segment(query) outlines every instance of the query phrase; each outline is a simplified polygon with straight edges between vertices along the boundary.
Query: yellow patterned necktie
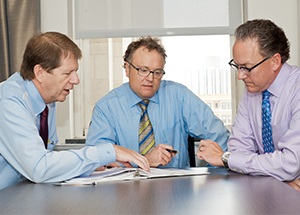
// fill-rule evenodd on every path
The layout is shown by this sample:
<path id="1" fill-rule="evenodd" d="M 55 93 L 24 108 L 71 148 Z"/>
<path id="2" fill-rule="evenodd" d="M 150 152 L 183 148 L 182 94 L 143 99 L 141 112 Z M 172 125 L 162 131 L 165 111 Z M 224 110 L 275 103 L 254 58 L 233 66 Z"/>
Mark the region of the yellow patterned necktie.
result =
<path id="1" fill-rule="evenodd" d="M 141 118 L 140 116 L 139 133 L 139 150 L 140 154 L 145 155 L 150 152 L 155 148 L 155 140 L 154 135 L 153 128 L 148 115 L 147 109 L 149 102 L 149 100 L 144 100 L 138 103 L 138 104 L 142 109 Z"/>

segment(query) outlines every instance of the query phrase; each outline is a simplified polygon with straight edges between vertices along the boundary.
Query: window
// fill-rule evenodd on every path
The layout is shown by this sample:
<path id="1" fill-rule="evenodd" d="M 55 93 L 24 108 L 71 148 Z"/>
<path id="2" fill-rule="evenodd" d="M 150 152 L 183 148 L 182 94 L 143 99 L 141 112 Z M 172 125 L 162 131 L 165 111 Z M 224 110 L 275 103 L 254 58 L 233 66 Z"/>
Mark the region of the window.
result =
<path id="1" fill-rule="evenodd" d="M 226 115 L 231 114 L 231 109 L 227 109 L 226 106 L 231 100 L 231 85 L 230 68 L 228 64 L 228 59 L 230 59 L 230 42 L 229 35 L 214 35 L 210 36 L 207 35 L 203 36 L 189 36 L 167 37 L 161 37 L 162 42 L 166 50 L 167 55 L 165 69 L 166 73 L 163 79 L 176 81 L 186 86 L 195 94 L 211 107 L 216 116 Z M 89 61 L 85 63 L 89 66 L 89 75 L 84 84 L 86 95 L 83 99 L 88 99 L 83 103 L 85 110 L 84 133 L 86 134 L 94 105 L 98 100 L 112 89 L 115 88 L 128 81 L 123 68 L 123 55 L 128 45 L 134 38 L 113 38 L 107 39 L 84 39 L 83 42 L 88 43 L 89 51 L 84 55 L 89 55 Z"/>
<path id="2" fill-rule="evenodd" d="M 226 115 L 222 115 L 222 120 L 224 124 L 227 124 L 227 116 Z"/>
<path id="3" fill-rule="evenodd" d="M 232 86 L 231 71 L 227 63 L 230 59 L 230 35 L 241 22 L 241 2 L 233 0 L 191 0 L 187 5 L 185 0 L 164 0 L 142 1 L 138 0 L 124 1 L 95 0 L 91 1 L 75 0 L 75 36 L 83 53 L 79 73 L 81 84 L 79 88 L 74 89 L 74 101 L 69 101 L 74 107 L 70 115 L 74 115 L 73 122 L 74 136 L 79 137 L 86 134 L 94 105 L 97 100 L 114 88 L 119 86 L 127 80 L 125 73 L 122 67 L 123 61 L 122 57 L 129 43 L 136 37 L 144 35 L 160 36 L 168 55 L 165 69 L 166 73 L 164 79 L 171 80 L 184 84 L 205 102 L 210 104 L 216 116 L 220 117 L 224 114 L 231 114 L 231 109 L 221 110 L 219 106 L 224 102 L 231 102 L 231 90 Z M 156 16 L 149 8 L 155 8 Z M 197 20 L 193 14 L 197 15 Z M 229 111 L 224 113 L 221 111 Z"/>
<path id="4" fill-rule="evenodd" d="M 212 108 L 212 103 L 210 102 L 205 103 L 211 108 Z"/>
<path id="5" fill-rule="evenodd" d="M 231 109 L 231 102 L 227 102 L 227 109 Z"/>
<path id="6" fill-rule="evenodd" d="M 222 102 L 221 105 L 222 110 L 226 110 L 227 108 L 226 104 L 228 104 L 226 102 Z"/>
<path id="7" fill-rule="evenodd" d="M 232 115 L 228 115 L 228 124 L 231 124 L 232 122 Z"/>
<path id="8" fill-rule="evenodd" d="M 217 109 L 219 109 L 219 103 L 217 102 L 214 103 L 214 108 Z"/>

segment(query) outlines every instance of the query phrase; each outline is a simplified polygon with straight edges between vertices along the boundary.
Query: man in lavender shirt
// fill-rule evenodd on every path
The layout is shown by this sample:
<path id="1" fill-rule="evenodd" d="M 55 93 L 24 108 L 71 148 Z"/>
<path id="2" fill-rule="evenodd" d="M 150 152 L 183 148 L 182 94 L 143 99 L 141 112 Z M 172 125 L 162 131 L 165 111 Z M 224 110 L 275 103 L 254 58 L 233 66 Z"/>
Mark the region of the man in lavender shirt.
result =
<path id="1" fill-rule="evenodd" d="M 300 179 L 298 179 L 300 174 L 300 69 L 295 66 L 291 66 L 286 62 L 290 57 L 290 46 L 283 30 L 268 20 L 253 20 L 245 23 L 238 27 L 235 32 L 236 39 L 233 49 L 233 58 L 229 63 L 233 69 L 237 70 L 237 79 L 245 81 L 246 89 L 240 101 L 235 121 L 232 127 L 232 132 L 228 142 L 228 152 L 223 152 L 217 143 L 210 140 L 201 140 L 197 155 L 199 159 L 203 159 L 213 165 L 220 166 L 225 166 L 226 168 L 236 172 L 253 175 L 265 175 L 274 177 L 279 180 L 285 182 L 300 192 Z M 262 92 L 266 90 L 270 92 L 272 138 L 274 151 L 269 153 L 264 152 L 262 140 Z"/>

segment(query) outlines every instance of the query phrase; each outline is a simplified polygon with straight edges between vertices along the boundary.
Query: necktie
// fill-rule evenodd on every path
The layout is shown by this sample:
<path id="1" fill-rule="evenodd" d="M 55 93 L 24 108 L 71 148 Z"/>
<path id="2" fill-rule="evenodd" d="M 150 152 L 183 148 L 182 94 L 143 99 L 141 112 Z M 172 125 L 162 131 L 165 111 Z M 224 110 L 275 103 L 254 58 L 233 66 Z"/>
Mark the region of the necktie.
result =
<path id="1" fill-rule="evenodd" d="M 147 108 L 148 106 L 149 100 L 144 100 L 138 103 L 138 104 L 142 109 L 141 118 L 140 116 L 139 133 L 139 148 L 140 154 L 144 155 L 148 153 L 154 149 L 155 147 L 155 142 L 153 129 L 147 112 Z"/>
<path id="2" fill-rule="evenodd" d="M 44 110 L 41 114 L 40 119 L 40 128 L 39 133 L 44 142 L 45 147 L 47 150 L 48 138 L 48 109 L 47 104 Z"/>
<path id="3" fill-rule="evenodd" d="M 271 107 L 270 103 L 269 98 L 271 94 L 269 91 L 265 90 L 262 94 L 262 139 L 263 143 L 264 153 L 270 153 L 274 151 L 273 146 L 272 132 L 271 119 Z"/>

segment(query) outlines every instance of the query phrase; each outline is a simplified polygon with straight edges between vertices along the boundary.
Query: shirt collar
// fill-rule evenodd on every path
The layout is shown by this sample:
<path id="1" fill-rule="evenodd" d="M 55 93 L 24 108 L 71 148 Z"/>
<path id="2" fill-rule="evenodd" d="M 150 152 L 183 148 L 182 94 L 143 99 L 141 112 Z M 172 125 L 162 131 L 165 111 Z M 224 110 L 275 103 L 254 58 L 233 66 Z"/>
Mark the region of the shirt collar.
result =
<path id="1" fill-rule="evenodd" d="M 133 107 L 134 106 L 138 103 L 143 100 L 144 99 L 142 99 L 134 93 L 134 91 L 130 88 L 129 83 L 126 83 L 126 96 L 128 99 L 128 101 L 129 107 Z M 156 94 L 148 100 L 150 100 L 150 101 L 155 103 L 159 103 L 158 94 L 158 92 L 156 92 Z"/>
<path id="2" fill-rule="evenodd" d="M 39 114 L 45 109 L 46 105 L 43 99 L 33 82 L 28 80 L 25 80 L 25 84 L 28 94 L 29 97 L 33 107 L 34 111 L 34 112 L 37 116 Z"/>
<path id="3" fill-rule="evenodd" d="M 291 66 L 286 63 L 284 63 L 276 78 L 275 79 L 269 87 L 268 90 L 273 96 L 278 97 L 279 97 L 283 89 L 283 87 L 288 79 L 291 70 L 288 68 Z"/>

